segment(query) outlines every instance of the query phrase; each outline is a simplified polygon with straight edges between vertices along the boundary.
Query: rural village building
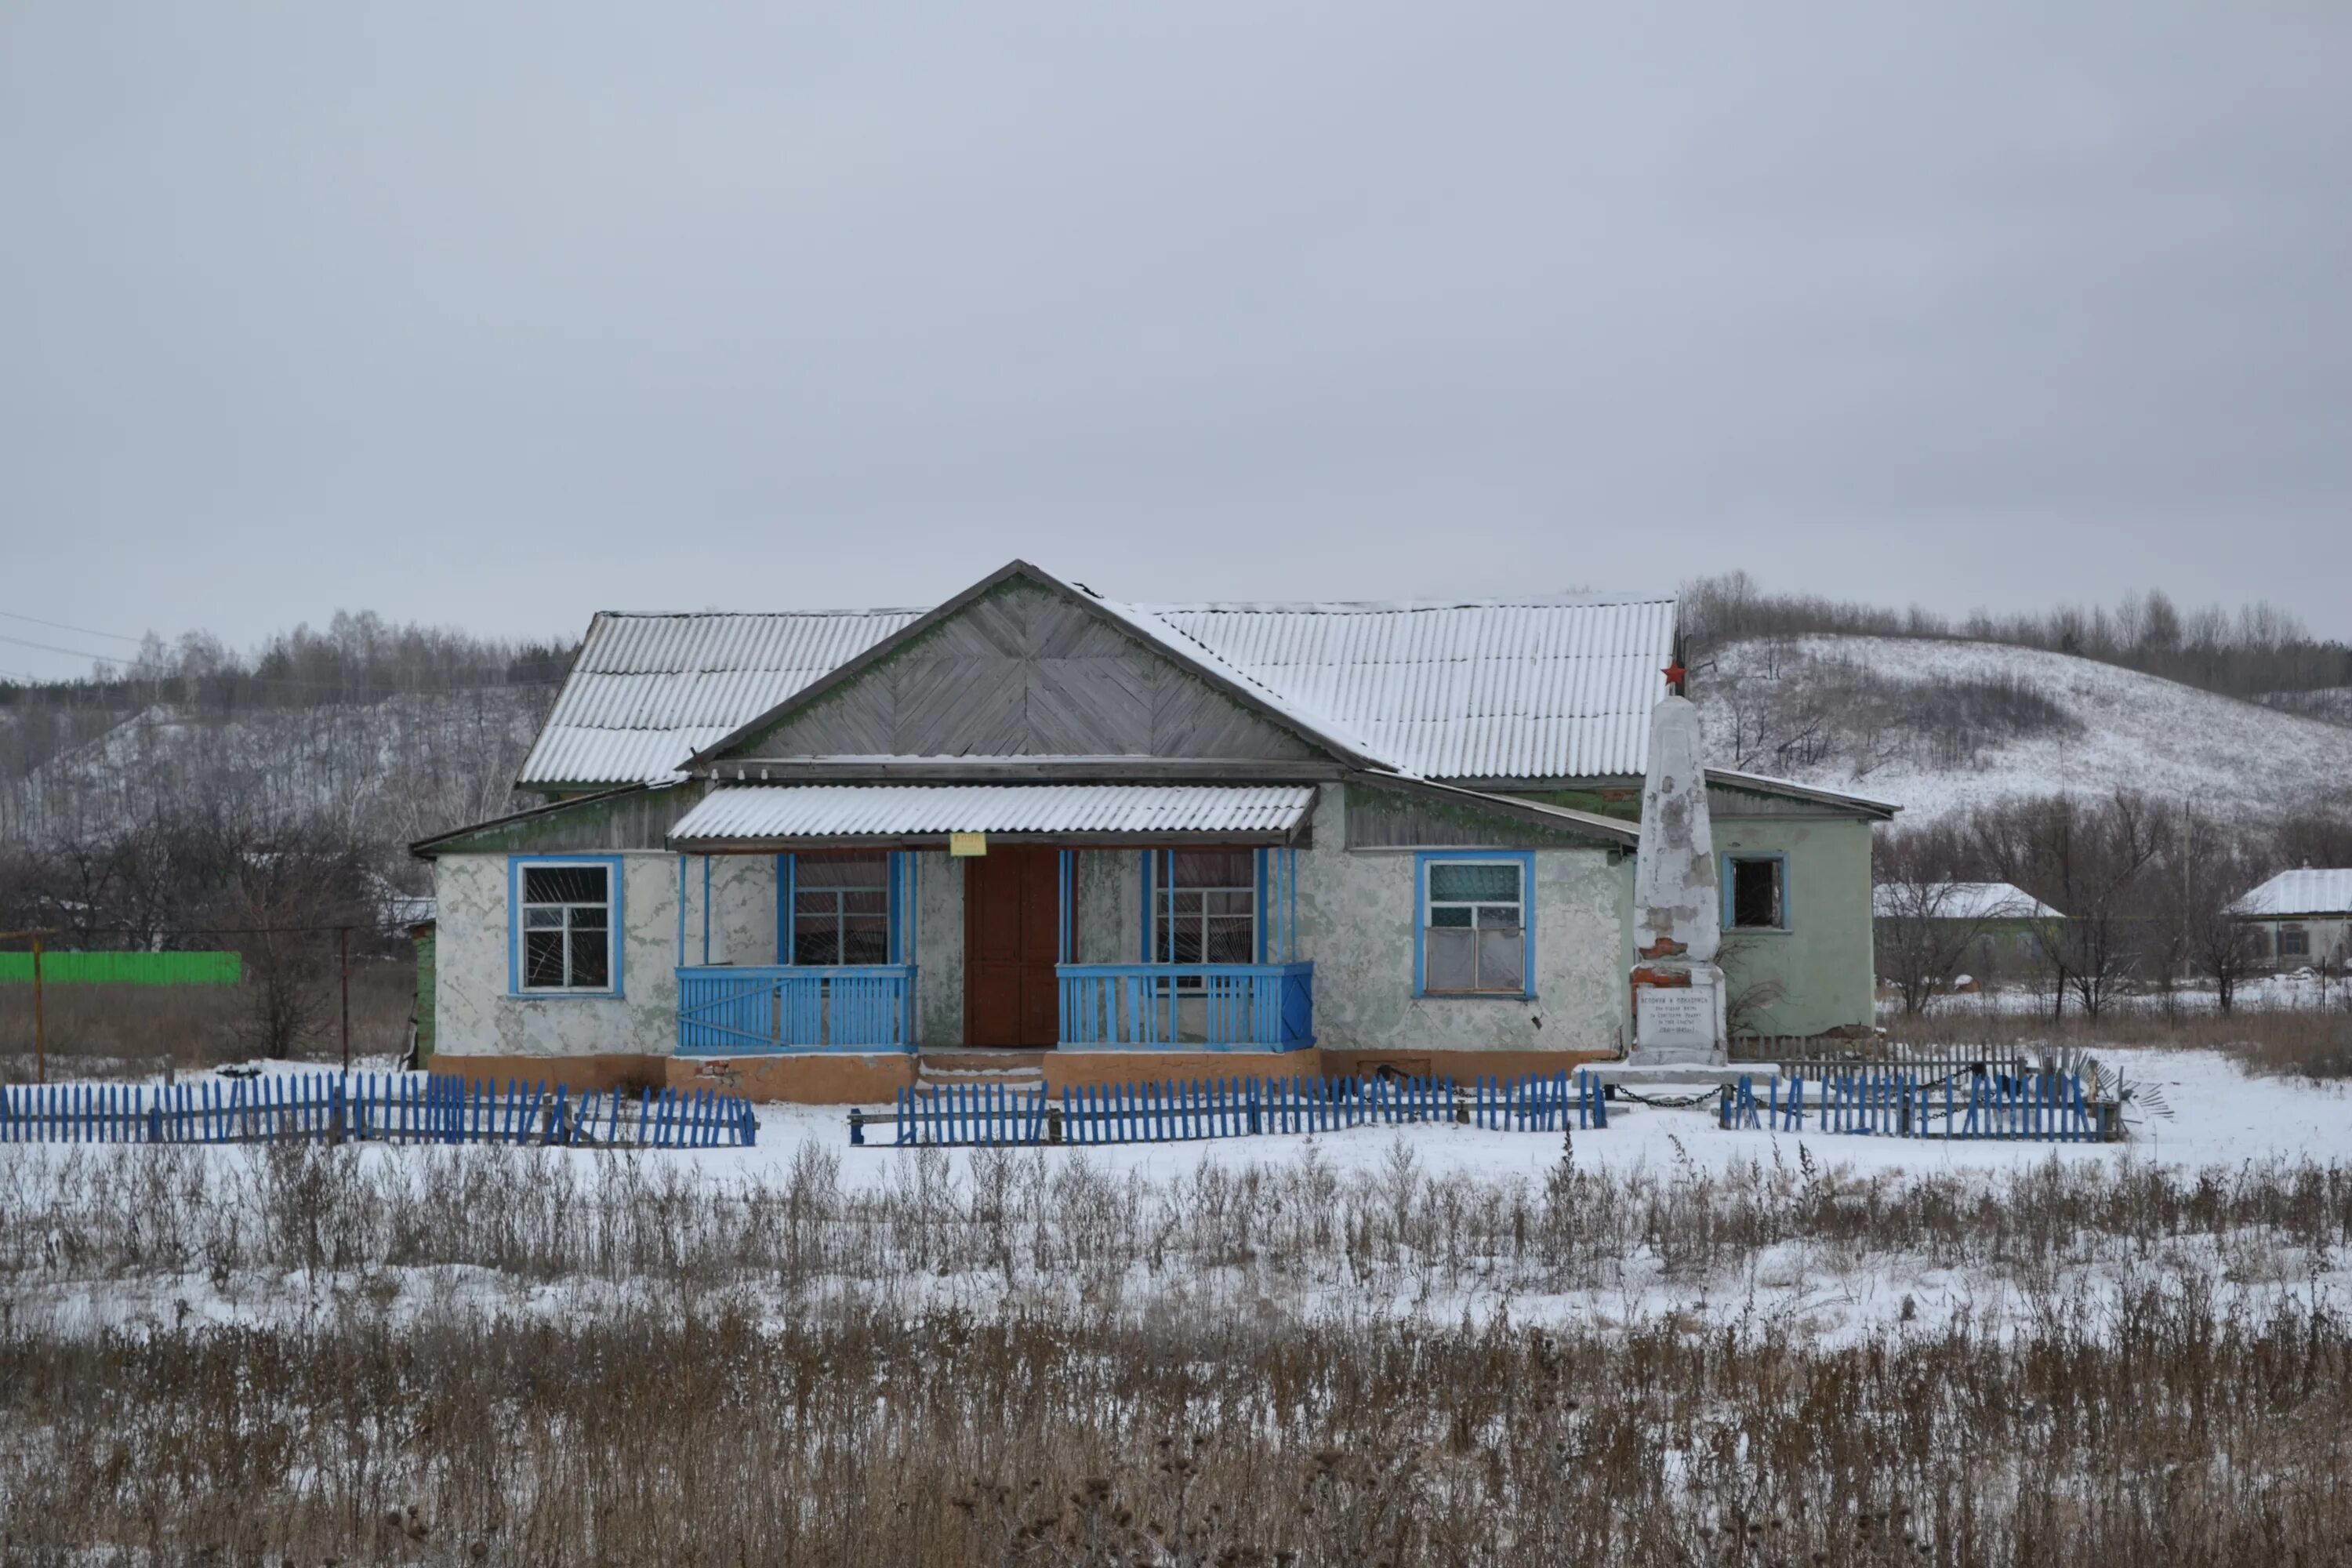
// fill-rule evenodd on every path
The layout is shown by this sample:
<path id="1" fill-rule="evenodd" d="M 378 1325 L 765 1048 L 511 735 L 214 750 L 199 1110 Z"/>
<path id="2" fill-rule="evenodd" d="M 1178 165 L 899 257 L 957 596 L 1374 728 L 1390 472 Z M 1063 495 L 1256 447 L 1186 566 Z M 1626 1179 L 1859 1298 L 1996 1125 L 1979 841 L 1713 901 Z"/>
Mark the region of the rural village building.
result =
<path id="1" fill-rule="evenodd" d="M 1417 605 L 1125 605 L 1015 562 L 930 611 L 598 616 L 518 783 L 551 804 L 415 845 L 436 865 L 436 1068 L 595 1085 L 682 1082 L 719 1060 L 750 1094 L 817 1101 L 872 1101 L 976 1047 L 1026 1050 L 1051 1085 L 1264 1073 L 1547 1071 L 1622 1053 L 1630 1038 L 1634 858 L 1651 710 L 1668 693 L 1678 634 L 1670 596 Z M 1707 772 L 1733 1029 L 1786 1037 L 1867 1030 L 1873 1016 L 1870 833 L 1894 805 L 1751 775 Z"/>
<path id="2" fill-rule="evenodd" d="M 2011 883 L 2000 881 L 1943 881 L 1939 882 L 1881 884 L 1874 892 L 1874 913 L 1884 935 L 1901 941 L 1888 930 L 1922 920 L 1932 921 L 1965 947 L 1958 959 L 1969 979 L 1977 985 L 2040 970 L 2066 918 L 2063 913 Z"/>
<path id="3" fill-rule="evenodd" d="M 2241 897 L 2231 910 L 2255 931 L 2260 958 L 2279 970 L 2340 969 L 2352 964 L 2352 868 L 2305 868 L 2280 872 Z"/>

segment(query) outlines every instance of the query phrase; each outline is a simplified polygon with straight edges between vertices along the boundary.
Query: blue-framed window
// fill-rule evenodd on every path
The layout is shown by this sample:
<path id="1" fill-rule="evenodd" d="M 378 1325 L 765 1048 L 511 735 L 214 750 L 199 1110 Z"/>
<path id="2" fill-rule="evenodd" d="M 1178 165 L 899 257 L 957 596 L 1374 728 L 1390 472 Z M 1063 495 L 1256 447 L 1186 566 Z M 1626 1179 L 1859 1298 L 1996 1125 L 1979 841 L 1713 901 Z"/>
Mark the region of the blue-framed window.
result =
<path id="1" fill-rule="evenodd" d="M 776 858 L 778 963 L 812 966 L 877 965 L 907 962 L 902 923 L 911 896 L 912 856 L 879 850 L 782 854 Z"/>
<path id="2" fill-rule="evenodd" d="M 1534 854 L 1526 850 L 1421 851 L 1416 857 L 1416 921 L 1414 994 L 1423 996 L 1503 996 L 1523 998 L 1534 996 Z"/>
<path id="3" fill-rule="evenodd" d="M 1146 963 L 1174 964 L 1252 964 L 1262 961 L 1262 851 L 1242 848 L 1149 850 L 1144 868 Z"/>
<path id="4" fill-rule="evenodd" d="M 1724 931 L 1784 931 L 1790 929 L 1786 855 L 1776 852 L 1726 852 L 1720 856 L 1721 925 Z"/>
<path id="5" fill-rule="evenodd" d="M 509 856 L 509 994 L 530 996 L 618 996 L 624 994 L 624 879 L 622 857 L 607 855 Z"/>

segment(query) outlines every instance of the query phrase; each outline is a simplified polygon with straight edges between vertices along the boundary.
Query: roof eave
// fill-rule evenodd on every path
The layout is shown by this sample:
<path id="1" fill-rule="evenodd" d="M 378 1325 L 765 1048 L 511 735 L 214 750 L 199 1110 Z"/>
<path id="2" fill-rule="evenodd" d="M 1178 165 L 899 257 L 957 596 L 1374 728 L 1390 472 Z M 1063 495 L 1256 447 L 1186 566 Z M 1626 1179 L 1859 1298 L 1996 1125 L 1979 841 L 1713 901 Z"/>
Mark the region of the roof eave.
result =
<path id="1" fill-rule="evenodd" d="M 1904 807 L 1898 804 L 1783 779 L 1727 769 L 1709 768 L 1703 770 L 1708 783 L 1848 809 L 1858 815 L 1880 821 L 1891 820 Z"/>
<path id="2" fill-rule="evenodd" d="M 667 784 L 629 784 L 603 789 L 487 819 L 411 842 L 406 847 L 413 858 L 428 859 L 445 852 L 456 841 L 512 825 L 570 811 L 633 794 L 673 786 Z"/>

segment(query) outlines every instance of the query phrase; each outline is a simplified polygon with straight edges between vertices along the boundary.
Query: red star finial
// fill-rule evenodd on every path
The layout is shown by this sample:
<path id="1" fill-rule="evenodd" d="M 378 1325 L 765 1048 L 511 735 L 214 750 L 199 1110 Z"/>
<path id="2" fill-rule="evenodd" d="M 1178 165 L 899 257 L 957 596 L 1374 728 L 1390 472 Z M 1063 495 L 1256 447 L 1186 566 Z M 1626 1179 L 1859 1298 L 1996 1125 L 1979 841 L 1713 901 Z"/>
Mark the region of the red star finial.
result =
<path id="1" fill-rule="evenodd" d="M 1687 672 L 1678 658 L 1673 658 L 1663 671 L 1672 693 L 1678 694 L 1682 692 Z"/>

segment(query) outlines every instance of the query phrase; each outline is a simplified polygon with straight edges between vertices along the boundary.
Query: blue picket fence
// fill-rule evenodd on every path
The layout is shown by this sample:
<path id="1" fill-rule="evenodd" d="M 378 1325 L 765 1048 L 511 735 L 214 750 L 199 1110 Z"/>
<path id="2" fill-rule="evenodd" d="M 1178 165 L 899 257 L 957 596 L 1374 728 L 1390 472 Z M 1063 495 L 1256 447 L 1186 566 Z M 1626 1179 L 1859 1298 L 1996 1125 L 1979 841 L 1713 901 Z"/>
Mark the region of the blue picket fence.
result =
<path id="1" fill-rule="evenodd" d="M 1905 1072 L 1833 1072 L 1813 1081 L 1812 1128 L 1821 1132 L 1925 1138 L 2097 1142 L 2117 1135 L 2113 1106 L 2095 1100 L 2079 1074 L 2043 1071 L 1928 1076 Z M 1769 1079 L 1761 1099 L 1748 1076 L 1724 1089 L 1719 1104 L 1719 1124 L 1725 1128 L 1801 1131 L 1806 1129 L 1808 1080 L 1800 1076 Z"/>
<path id="2" fill-rule="evenodd" d="M 507 1143 L 677 1148 L 752 1145 L 758 1127 L 748 1100 L 711 1089 L 570 1092 L 564 1086 L 496 1084 L 445 1075 L 318 1073 L 166 1086 L 90 1084 L 0 1086 L 0 1142 L 192 1143 L 368 1141 L 398 1143 Z"/>
<path id="3" fill-rule="evenodd" d="M 1376 1124 L 1465 1123 L 1490 1130 L 1544 1131 L 1607 1127 L 1607 1106 L 1600 1084 L 1585 1073 L 1478 1079 L 1465 1092 L 1451 1078 L 1378 1079 L 1291 1077 L 1064 1088 L 1056 1098 L 1042 1085 L 1025 1089 L 997 1084 L 955 1084 L 902 1089 L 893 1115 L 850 1112 L 851 1142 L 864 1144 L 866 1126 L 891 1119 L 897 1145 L 1103 1144 L 1187 1141 L 1276 1133 L 1307 1133 Z"/>

